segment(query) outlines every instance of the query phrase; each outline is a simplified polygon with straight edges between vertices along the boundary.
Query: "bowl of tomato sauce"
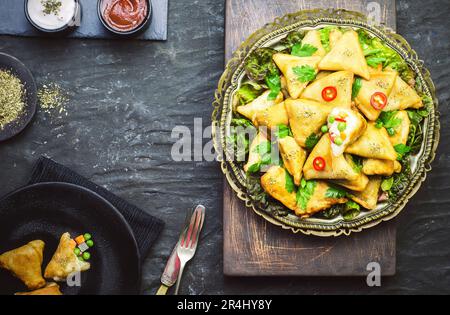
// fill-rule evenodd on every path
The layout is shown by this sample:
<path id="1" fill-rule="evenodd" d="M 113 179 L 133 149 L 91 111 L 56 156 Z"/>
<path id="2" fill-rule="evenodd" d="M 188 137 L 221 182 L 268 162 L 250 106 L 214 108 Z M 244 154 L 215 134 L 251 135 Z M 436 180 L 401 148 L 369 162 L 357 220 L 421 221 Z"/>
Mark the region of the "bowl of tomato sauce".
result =
<path id="1" fill-rule="evenodd" d="M 147 28 L 151 19 L 152 11 L 151 0 L 98 0 L 98 15 L 104 27 L 114 34 L 126 36 L 133 35 L 141 32 Z"/>

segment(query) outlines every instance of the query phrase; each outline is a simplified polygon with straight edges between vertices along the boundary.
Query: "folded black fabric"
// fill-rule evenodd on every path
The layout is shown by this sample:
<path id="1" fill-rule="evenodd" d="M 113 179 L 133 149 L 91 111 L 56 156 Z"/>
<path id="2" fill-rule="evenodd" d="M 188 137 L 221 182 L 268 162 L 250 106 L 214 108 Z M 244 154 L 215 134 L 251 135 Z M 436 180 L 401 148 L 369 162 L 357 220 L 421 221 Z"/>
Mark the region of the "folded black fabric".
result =
<path id="1" fill-rule="evenodd" d="M 41 182 L 63 182 L 75 184 L 89 189 L 97 193 L 114 205 L 127 221 L 134 233 L 142 259 L 145 259 L 146 255 L 160 233 L 164 225 L 163 221 L 148 214 L 142 210 L 135 206 L 118 197 L 102 187 L 90 181 L 68 168 L 52 160 L 45 157 L 40 157 L 35 166 L 29 184 L 33 184 Z"/>

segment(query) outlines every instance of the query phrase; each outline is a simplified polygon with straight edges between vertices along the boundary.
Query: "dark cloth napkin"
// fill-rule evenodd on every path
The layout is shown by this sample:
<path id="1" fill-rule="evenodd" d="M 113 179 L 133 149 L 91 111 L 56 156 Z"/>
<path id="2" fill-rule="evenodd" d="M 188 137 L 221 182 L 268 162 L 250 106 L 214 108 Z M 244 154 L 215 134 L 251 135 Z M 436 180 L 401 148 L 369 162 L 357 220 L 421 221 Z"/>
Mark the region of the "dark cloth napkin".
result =
<path id="1" fill-rule="evenodd" d="M 130 225 L 136 239 L 141 256 L 144 260 L 148 252 L 160 233 L 164 225 L 163 221 L 148 214 L 142 210 L 113 194 L 107 190 L 92 182 L 68 168 L 52 160 L 45 157 L 40 157 L 33 170 L 29 184 L 33 184 L 43 182 L 63 182 L 75 184 L 89 189 L 100 195 L 114 205 L 117 209 L 124 217 Z"/>

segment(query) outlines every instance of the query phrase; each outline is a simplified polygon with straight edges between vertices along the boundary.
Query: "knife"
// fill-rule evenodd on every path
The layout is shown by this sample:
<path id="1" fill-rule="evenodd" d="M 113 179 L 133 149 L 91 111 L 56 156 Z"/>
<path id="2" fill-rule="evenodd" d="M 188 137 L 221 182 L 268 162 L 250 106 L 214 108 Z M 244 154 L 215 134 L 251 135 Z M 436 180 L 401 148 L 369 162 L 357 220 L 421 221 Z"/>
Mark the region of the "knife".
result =
<path id="1" fill-rule="evenodd" d="M 178 257 L 177 251 L 179 244 L 179 240 L 173 249 L 171 254 L 167 262 L 163 273 L 161 277 L 161 282 L 162 284 L 155 295 L 166 295 L 169 288 L 175 284 L 177 280 L 180 268 L 180 261 Z M 182 229 L 180 234 L 189 226 L 191 219 L 195 209 L 196 208 L 187 210 L 185 221 Z"/>

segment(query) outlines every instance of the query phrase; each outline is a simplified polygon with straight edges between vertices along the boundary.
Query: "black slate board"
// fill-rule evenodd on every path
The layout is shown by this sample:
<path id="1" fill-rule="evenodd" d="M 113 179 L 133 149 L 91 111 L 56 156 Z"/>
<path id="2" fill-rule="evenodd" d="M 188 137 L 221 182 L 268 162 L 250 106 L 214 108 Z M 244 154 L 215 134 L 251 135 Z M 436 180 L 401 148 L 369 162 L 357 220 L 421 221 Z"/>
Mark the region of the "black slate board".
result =
<path id="1" fill-rule="evenodd" d="M 47 35 L 35 29 L 27 20 L 24 11 L 24 0 L 1 0 L 0 9 L 0 34 L 6 35 L 27 36 L 32 37 L 45 36 Z M 98 17 L 97 12 L 97 1 L 93 0 L 80 0 L 82 11 L 81 25 L 71 33 L 63 36 L 77 38 L 115 38 L 116 36 L 105 29 Z M 151 23 L 146 31 L 134 37 L 141 40 L 167 40 L 167 34 L 168 0 L 153 0 L 152 3 L 153 14 Z"/>

